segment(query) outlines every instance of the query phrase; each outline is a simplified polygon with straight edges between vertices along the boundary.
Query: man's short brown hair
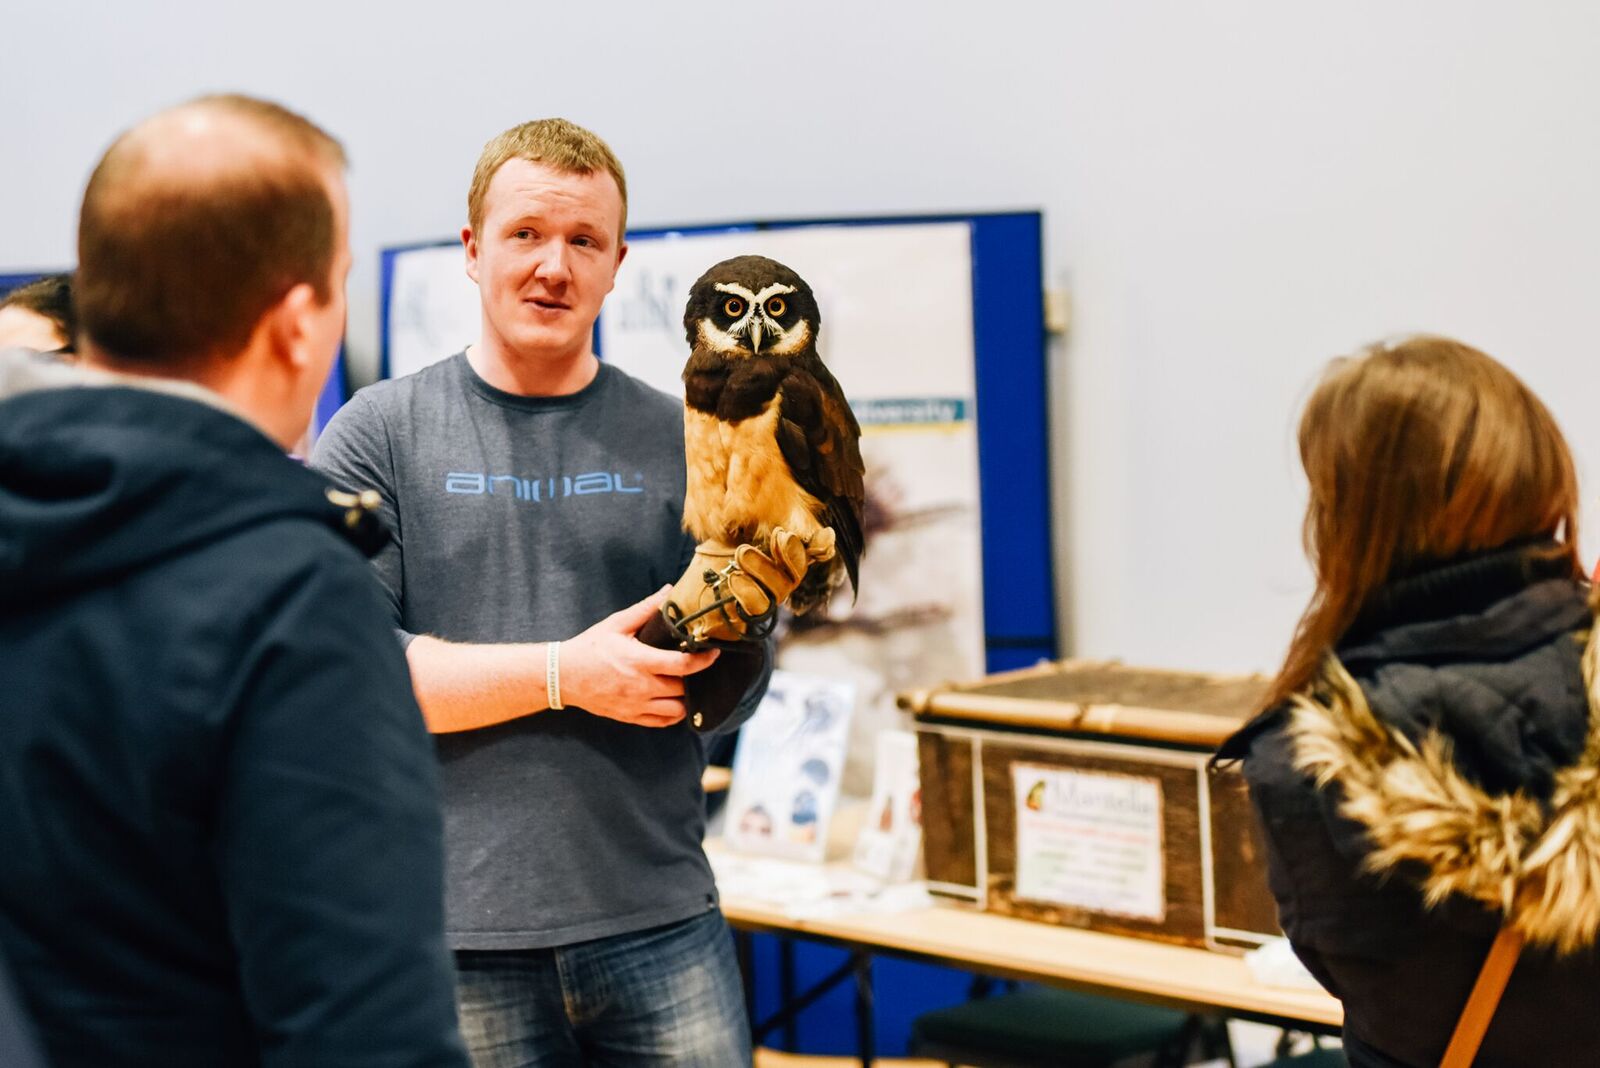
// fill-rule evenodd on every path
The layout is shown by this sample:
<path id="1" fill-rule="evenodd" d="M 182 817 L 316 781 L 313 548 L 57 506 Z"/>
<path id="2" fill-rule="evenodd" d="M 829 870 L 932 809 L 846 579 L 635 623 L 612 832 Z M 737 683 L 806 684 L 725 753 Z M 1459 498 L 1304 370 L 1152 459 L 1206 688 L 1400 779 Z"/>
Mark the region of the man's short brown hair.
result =
<path id="1" fill-rule="evenodd" d="M 122 135 L 105 154 L 88 182 L 80 215 L 76 293 L 79 320 L 86 339 L 104 353 L 129 362 L 175 364 L 243 349 L 262 315 L 297 284 L 311 283 L 319 300 L 327 301 L 339 227 L 326 176 L 343 168 L 346 159 L 339 143 L 310 121 L 278 105 L 243 95 L 206 96 L 166 112 Z M 204 158 L 183 159 L 196 123 L 209 123 Z"/>
<path id="2" fill-rule="evenodd" d="M 468 195 L 468 219 L 475 234 L 482 225 L 486 191 L 495 173 L 507 161 L 518 158 L 542 164 L 562 173 L 587 175 L 604 170 L 615 180 L 622 202 L 622 216 L 617 237 L 621 239 L 626 230 L 627 204 L 626 180 L 622 166 L 608 145 L 591 131 L 562 118 L 547 118 L 524 123 L 501 133 L 486 144 L 477 163 Z"/>

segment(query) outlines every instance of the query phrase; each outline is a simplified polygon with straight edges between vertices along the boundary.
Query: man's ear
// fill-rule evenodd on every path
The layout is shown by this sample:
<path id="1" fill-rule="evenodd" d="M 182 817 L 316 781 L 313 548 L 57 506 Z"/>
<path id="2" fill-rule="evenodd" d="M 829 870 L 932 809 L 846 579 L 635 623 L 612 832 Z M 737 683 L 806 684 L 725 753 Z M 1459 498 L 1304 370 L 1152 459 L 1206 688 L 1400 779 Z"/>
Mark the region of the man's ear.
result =
<path id="1" fill-rule="evenodd" d="M 321 306 L 313 286 L 308 283 L 294 285 L 267 313 L 268 335 L 274 355 L 285 360 L 298 371 L 308 368 L 317 361 L 313 347 L 314 337 L 314 317 Z"/>
<path id="2" fill-rule="evenodd" d="M 476 238 L 472 228 L 469 224 L 461 229 L 461 240 L 464 245 L 466 273 L 474 282 L 478 282 L 477 257 L 478 252 Z"/>
<path id="3" fill-rule="evenodd" d="M 606 291 L 608 294 L 614 290 L 617 273 L 625 258 L 630 246 L 625 243 L 619 247 L 615 265 L 614 265 L 612 277 Z"/>

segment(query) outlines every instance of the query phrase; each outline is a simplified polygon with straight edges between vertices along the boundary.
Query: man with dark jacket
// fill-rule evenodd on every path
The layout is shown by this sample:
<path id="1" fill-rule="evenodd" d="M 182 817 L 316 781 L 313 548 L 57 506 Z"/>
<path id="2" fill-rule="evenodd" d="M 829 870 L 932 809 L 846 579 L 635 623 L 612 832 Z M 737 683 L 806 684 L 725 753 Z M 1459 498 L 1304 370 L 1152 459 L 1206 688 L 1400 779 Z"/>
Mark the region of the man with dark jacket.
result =
<path id="1" fill-rule="evenodd" d="M 441 837 L 435 759 L 366 557 L 382 534 L 363 500 L 327 492 L 324 481 L 283 455 L 305 427 L 343 331 L 348 250 L 342 149 L 304 118 L 248 97 L 211 97 L 162 113 L 117 139 L 91 177 L 80 214 L 78 291 L 83 369 L 0 355 L 0 858 L 0 945 L 53 1066 L 214 1065 L 464 1066 L 443 933 Z"/>

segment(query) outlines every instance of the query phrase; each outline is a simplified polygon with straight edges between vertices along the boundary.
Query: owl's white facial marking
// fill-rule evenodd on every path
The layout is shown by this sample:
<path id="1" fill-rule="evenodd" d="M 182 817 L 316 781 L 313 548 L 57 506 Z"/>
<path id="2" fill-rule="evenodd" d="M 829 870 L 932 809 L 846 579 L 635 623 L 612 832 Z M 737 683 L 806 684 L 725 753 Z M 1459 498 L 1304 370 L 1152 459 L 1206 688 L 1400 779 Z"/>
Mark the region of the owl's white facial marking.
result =
<path id="1" fill-rule="evenodd" d="M 773 295 L 788 294 L 795 292 L 795 286 L 778 283 L 771 284 L 764 288 L 758 293 L 753 293 L 747 288 L 736 283 L 715 283 L 714 288 L 718 291 L 728 293 L 742 297 L 755 306 L 761 305 Z"/>
<path id="2" fill-rule="evenodd" d="M 711 320 L 703 318 L 698 322 L 698 333 L 702 344 L 715 351 L 731 355 L 743 355 L 749 353 L 737 338 L 717 327 Z"/>
<path id="3" fill-rule="evenodd" d="M 774 355 L 791 355 L 801 350 L 809 343 L 811 338 L 809 325 L 805 320 L 800 320 L 787 331 L 780 331 L 778 340 L 772 344 L 769 351 Z"/>
<path id="4" fill-rule="evenodd" d="M 771 283 L 756 293 L 739 283 L 714 283 L 715 290 L 743 299 L 746 307 L 745 313 L 724 330 L 705 320 L 700 322 L 700 334 L 709 346 L 718 351 L 741 354 L 747 349 L 739 343 L 739 338 L 748 338 L 748 351 L 759 355 L 764 338 L 776 338 L 768 345 L 769 353 L 781 355 L 790 354 L 803 347 L 809 336 L 809 328 L 803 320 L 786 330 L 768 314 L 766 304 L 774 297 L 795 293 L 796 287 L 781 283 Z"/>

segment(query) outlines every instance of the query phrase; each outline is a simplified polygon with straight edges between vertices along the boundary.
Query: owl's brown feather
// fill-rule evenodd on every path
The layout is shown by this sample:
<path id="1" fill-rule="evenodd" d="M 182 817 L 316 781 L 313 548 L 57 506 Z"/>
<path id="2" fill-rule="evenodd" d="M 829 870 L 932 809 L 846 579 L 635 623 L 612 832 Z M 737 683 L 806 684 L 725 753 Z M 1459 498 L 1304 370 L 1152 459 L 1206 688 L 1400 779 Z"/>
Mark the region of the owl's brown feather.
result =
<path id="1" fill-rule="evenodd" d="M 859 446 L 859 425 L 835 379 L 818 358 L 810 355 L 794 360 L 779 389 L 782 416 L 777 429 L 778 443 L 792 476 L 806 492 L 825 506 L 819 521 L 835 530 L 837 550 L 854 589 L 858 588 L 860 559 L 864 549 L 862 522 L 865 498 L 864 465 Z"/>

